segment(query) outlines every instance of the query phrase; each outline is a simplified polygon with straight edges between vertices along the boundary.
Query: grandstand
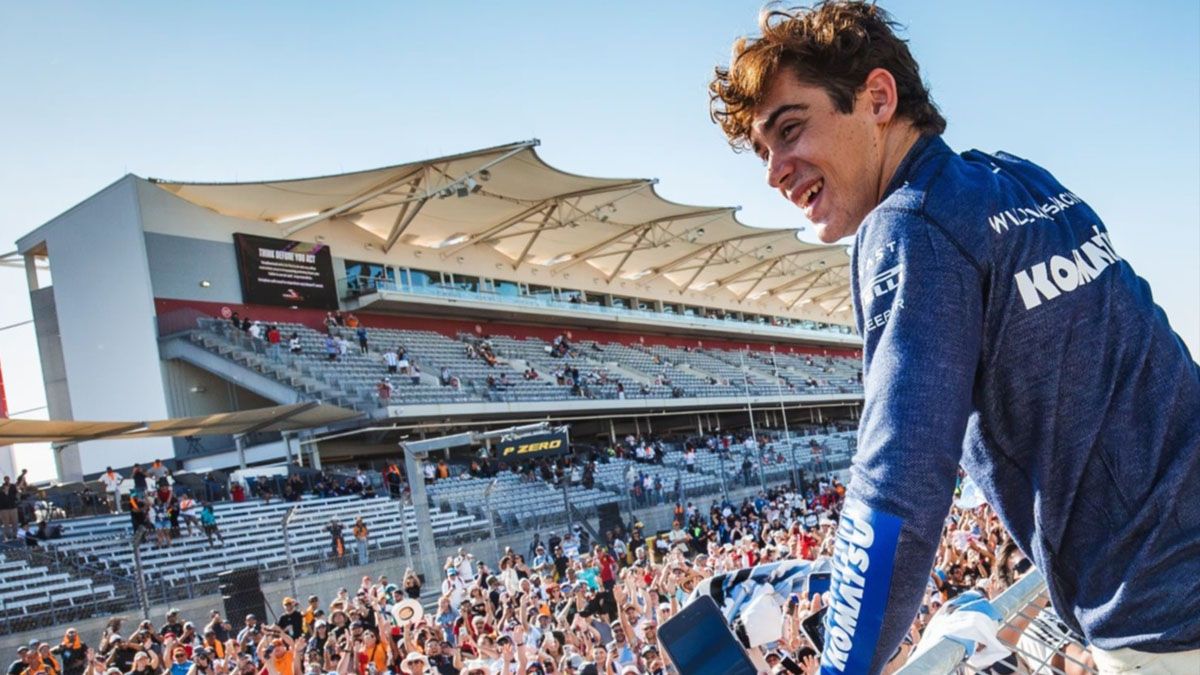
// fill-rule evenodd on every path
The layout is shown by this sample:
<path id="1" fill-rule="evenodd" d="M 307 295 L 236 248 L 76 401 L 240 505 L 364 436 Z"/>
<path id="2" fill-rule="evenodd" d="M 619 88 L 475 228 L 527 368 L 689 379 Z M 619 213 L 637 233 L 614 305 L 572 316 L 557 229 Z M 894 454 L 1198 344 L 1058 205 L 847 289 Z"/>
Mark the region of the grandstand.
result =
<path id="1" fill-rule="evenodd" d="M 269 356 L 267 342 L 230 327 L 227 321 L 201 318 L 188 339 L 209 351 L 253 369 L 318 400 L 369 412 L 380 406 L 377 383 L 385 377 L 394 385 L 389 397 L 407 405 L 495 401 L 552 401 L 575 397 L 617 399 L 616 381 L 625 381 L 625 398 L 673 398 L 672 386 L 679 387 L 681 396 L 701 398 L 778 395 L 784 388 L 793 393 L 795 384 L 786 377 L 732 366 L 739 357 L 727 351 L 698 349 L 685 351 L 663 346 L 634 348 L 617 343 L 583 342 L 576 353 L 559 358 L 548 357 L 550 343 L 535 337 L 517 338 L 492 334 L 487 341 L 495 345 L 499 358 L 494 366 L 466 355 L 465 347 L 477 339 L 466 335 L 456 340 L 431 331 L 367 328 L 369 351 L 361 354 L 357 345 L 333 361 L 326 357 L 323 334 L 302 324 L 277 324 L 282 334 L 298 336 L 302 353 Z M 833 359 L 839 378 L 803 391 L 818 394 L 861 393 L 861 387 L 847 371 L 854 367 L 845 356 Z M 571 366 L 588 375 L 604 371 L 608 382 L 573 393 L 570 386 L 555 383 L 553 372 Z M 387 375 L 382 353 L 403 348 L 411 361 L 422 368 L 415 381 L 406 374 Z M 462 383 L 457 387 L 442 385 L 438 380 L 443 367 Z M 537 381 L 527 381 L 522 374 L 531 366 L 540 374 Z M 508 380 L 503 387 L 488 387 L 488 378 Z"/>
<path id="2" fill-rule="evenodd" d="M 678 204 L 659 197 L 651 180 L 591 178 L 559 171 L 540 160 L 531 141 L 339 176 L 253 183 L 203 184 L 125 176 L 17 242 L 30 268 L 49 268 L 50 276 L 28 276 L 51 419 L 123 421 L 112 441 L 81 433 L 59 443 L 55 454 L 63 485 L 26 498 L 22 513 L 44 521 L 38 547 L 9 547 L 0 563 L 0 633 L 215 593 L 220 572 L 253 566 L 266 581 L 335 575 L 354 560 L 335 556 L 328 524 L 336 520 L 347 533 L 357 517 L 368 523 L 370 559 L 411 561 L 421 574 L 437 579 L 439 557 L 463 547 L 523 541 L 529 534 L 576 526 L 596 538 L 618 521 L 670 526 L 673 503 L 736 499 L 795 479 L 795 469 L 827 470 L 846 466 L 854 445 L 838 428 L 853 428 L 861 401 L 859 340 L 850 327 L 848 257 L 842 247 L 806 245 L 792 231 L 752 229 L 735 219 L 735 209 Z M 161 459 L 172 472 L 171 490 L 211 499 L 224 542 L 213 545 L 200 533 L 181 533 L 166 547 L 149 537 L 135 550 L 130 515 L 103 513 L 106 467 L 122 474 L 121 500 L 156 492 L 134 488 L 133 468 Z M 570 428 L 574 455 L 497 463 L 490 444 L 454 447 L 405 467 L 399 443 L 535 422 Z M 298 432 L 258 427 L 191 437 L 120 436 L 145 420 L 206 417 L 297 404 L 322 404 L 350 411 Z M 635 459 L 626 438 L 655 446 L 658 460 Z M 277 538 L 291 509 L 286 547 L 262 544 L 264 531 Z M 733 434 L 728 453 L 713 453 L 704 440 Z M 768 446 L 748 451 L 742 442 L 755 428 Z M 682 458 L 689 441 L 700 447 L 690 468 Z"/>

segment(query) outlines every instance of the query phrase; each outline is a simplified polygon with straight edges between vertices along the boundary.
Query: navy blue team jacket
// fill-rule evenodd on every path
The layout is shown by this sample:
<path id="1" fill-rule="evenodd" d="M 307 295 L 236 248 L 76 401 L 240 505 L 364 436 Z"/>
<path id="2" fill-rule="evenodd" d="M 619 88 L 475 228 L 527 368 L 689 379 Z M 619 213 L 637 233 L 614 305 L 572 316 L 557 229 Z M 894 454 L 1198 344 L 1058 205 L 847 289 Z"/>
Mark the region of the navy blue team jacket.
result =
<path id="1" fill-rule="evenodd" d="M 1149 287 L 1120 256 L 1096 212 L 1041 167 L 1007 154 L 953 153 L 940 137 L 924 137 L 908 152 L 879 206 L 862 222 L 853 250 L 853 295 L 858 327 L 864 339 L 865 404 L 844 517 L 839 527 L 823 667 L 825 672 L 877 672 L 896 649 L 922 599 L 961 461 L 1007 528 L 1047 579 L 1053 604 L 1064 621 L 1098 647 L 1163 652 L 1200 648 L 1200 369 L 1153 299 Z"/>

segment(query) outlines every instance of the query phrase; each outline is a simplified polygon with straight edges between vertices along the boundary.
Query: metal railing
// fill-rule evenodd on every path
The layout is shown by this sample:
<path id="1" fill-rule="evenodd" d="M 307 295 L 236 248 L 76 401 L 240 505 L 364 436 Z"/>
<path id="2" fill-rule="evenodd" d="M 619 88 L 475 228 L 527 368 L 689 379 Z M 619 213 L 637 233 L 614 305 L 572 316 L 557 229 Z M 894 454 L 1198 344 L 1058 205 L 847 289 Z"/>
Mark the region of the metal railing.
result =
<path id="1" fill-rule="evenodd" d="M 1063 675 L 1069 670 L 1073 673 L 1097 673 L 1096 668 L 1082 645 L 1060 623 L 1050 610 L 1045 609 L 1046 583 L 1041 574 L 1034 570 L 1011 586 L 990 602 L 1004 621 L 997 635 L 999 641 L 1006 646 L 1019 662 L 1016 672 L 1039 674 L 1053 673 Z M 964 673 L 969 674 L 986 672 L 971 666 L 966 660 L 970 656 L 961 641 L 945 637 L 917 658 L 910 661 L 897 671 L 897 675 L 946 675 Z"/>
<path id="2" fill-rule="evenodd" d="M 726 319 L 660 312 L 655 310 L 612 307 L 545 297 L 502 294 L 494 291 L 470 290 L 440 284 L 412 285 L 389 280 L 369 278 L 343 278 L 338 281 L 339 288 L 343 289 L 343 296 L 363 295 L 379 291 L 499 303 L 545 309 L 568 309 L 572 311 L 587 314 L 624 317 L 642 317 L 694 327 L 739 326 L 773 329 L 789 335 L 827 339 L 833 336 L 854 337 L 853 331 L 844 326 L 811 322 L 813 326 L 786 326 L 740 320 L 731 317 Z"/>

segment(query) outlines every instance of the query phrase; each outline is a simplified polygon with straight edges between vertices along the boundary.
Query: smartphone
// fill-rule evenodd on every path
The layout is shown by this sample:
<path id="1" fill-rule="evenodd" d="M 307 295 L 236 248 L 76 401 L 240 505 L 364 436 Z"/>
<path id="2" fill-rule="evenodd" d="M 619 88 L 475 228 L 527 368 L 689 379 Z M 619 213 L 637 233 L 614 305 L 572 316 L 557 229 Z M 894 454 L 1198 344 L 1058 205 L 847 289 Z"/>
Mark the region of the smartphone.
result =
<path id="1" fill-rule="evenodd" d="M 757 675 L 757 670 L 747 654 L 729 627 L 715 602 L 708 596 L 699 596 L 658 628 L 658 641 L 680 675 Z"/>
<path id="2" fill-rule="evenodd" d="M 831 584 L 831 574 L 828 572 L 814 572 L 809 575 L 808 582 L 807 594 L 809 598 L 816 594 L 822 594 L 829 591 Z"/>
<path id="3" fill-rule="evenodd" d="M 801 629 L 813 645 L 818 653 L 823 653 L 825 638 L 825 632 L 824 621 L 828 606 L 824 606 L 814 614 L 803 620 L 801 624 Z"/>

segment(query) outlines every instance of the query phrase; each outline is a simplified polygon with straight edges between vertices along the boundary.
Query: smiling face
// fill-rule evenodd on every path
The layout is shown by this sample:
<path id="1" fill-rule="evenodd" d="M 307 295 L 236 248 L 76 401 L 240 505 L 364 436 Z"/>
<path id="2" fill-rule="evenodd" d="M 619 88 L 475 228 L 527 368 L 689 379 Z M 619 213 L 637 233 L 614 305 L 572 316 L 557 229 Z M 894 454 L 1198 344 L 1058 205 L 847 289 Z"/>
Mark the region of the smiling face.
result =
<path id="1" fill-rule="evenodd" d="M 775 78 L 762 104 L 756 107 L 752 118 L 750 140 L 754 151 L 766 163 L 768 184 L 800 209 L 812 223 L 820 240 L 828 244 L 853 234 L 866 216 L 877 204 L 883 189 L 885 125 L 879 123 L 879 113 L 866 86 L 855 98 L 853 110 L 849 113 L 840 112 L 824 88 L 800 81 L 791 71 L 783 70 Z"/>

